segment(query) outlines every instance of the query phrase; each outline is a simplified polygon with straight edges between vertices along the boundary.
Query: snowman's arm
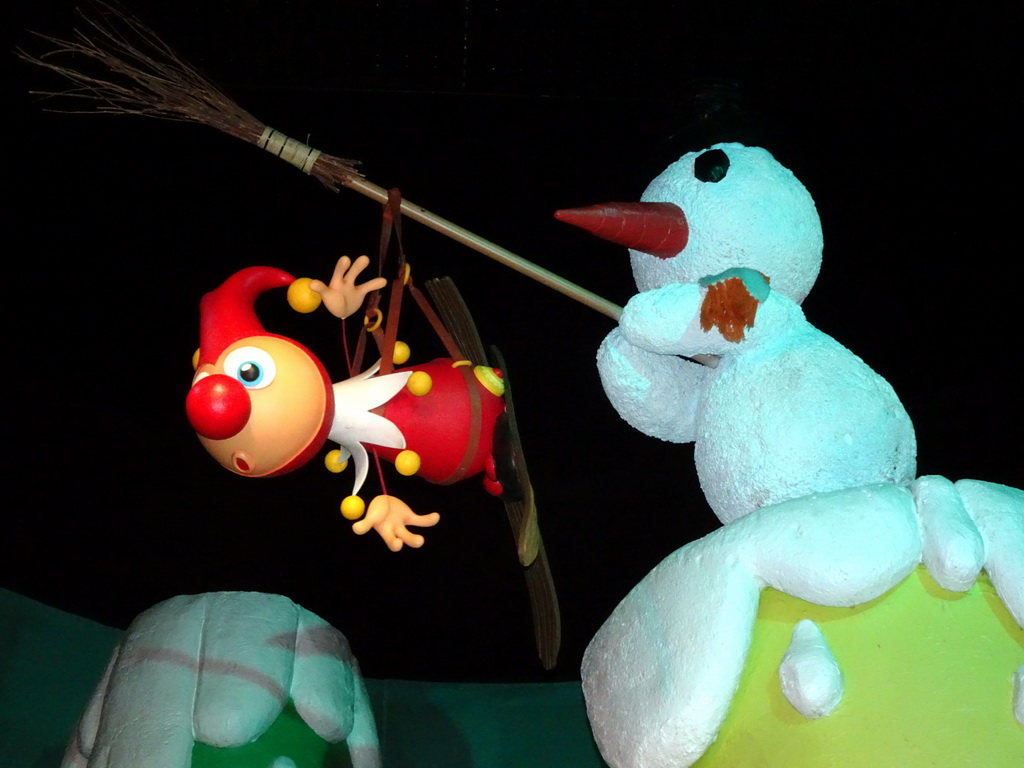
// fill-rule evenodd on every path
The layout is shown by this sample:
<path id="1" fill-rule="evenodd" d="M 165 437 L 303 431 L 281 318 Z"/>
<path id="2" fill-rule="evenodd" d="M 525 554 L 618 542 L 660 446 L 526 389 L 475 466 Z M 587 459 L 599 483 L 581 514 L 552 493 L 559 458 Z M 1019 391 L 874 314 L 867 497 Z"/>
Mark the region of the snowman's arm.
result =
<path id="1" fill-rule="evenodd" d="M 695 438 L 695 424 L 697 408 L 710 369 L 677 356 L 658 354 L 636 346 L 626 340 L 621 329 L 615 329 L 606 337 L 598 351 L 597 360 L 598 369 L 606 395 L 619 415 L 634 428 L 650 436 L 676 443 L 692 442 Z"/>

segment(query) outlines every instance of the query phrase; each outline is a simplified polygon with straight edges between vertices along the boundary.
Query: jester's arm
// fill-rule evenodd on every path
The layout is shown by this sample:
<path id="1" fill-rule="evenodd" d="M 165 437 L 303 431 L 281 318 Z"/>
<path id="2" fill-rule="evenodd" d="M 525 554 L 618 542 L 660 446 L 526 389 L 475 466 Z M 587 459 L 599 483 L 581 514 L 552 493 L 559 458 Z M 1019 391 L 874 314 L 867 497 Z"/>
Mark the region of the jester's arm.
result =
<path id="1" fill-rule="evenodd" d="M 329 285 L 317 279 L 310 281 L 309 288 L 321 297 L 326 308 L 336 317 L 342 319 L 348 317 L 358 310 L 368 293 L 385 287 L 387 283 L 386 279 L 378 277 L 357 285 L 355 280 L 370 262 L 368 257 L 360 256 L 353 263 L 348 256 L 343 256 L 338 261 Z"/>
<path id="2" fill-rule="evenodd" d="M 406 526 L 431 527 L 439 522 L 440 516 L 437 512 L 426 515 L 417 515 L 401 500 L 393 496 L 379 495 L 371 501 L 365 517 L 353 524 L 353 531 L 357 534 L 361 535 L 374 528 L 391 550 L 397 553 L 405 544 L 416 549 L 424 544 L 424 536 L 410 532 Z"/>
<path id="3" fill-rule="evenodd" d="M 706 367 L 677 356 L 655 353 L 631 344 L 625 337 L 621 328 L 617 328 L 606 337 L 598 351 L 597 366 L 605 393 L 618 414 L 634 428 L 650 436 L 676 443 L 692 442 L 695 437 L 695 422 L 697 409 L 709 371 Z"/>

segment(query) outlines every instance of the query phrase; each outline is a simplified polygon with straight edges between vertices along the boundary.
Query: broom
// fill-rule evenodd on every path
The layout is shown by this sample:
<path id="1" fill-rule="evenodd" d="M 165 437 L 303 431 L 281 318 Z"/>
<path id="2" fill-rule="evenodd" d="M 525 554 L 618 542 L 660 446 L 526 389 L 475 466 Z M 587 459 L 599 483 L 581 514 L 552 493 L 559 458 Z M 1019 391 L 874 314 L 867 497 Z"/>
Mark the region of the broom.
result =
<path id="1" fill-rule="evenodd" d="M 19 49 L 15 53 L 23 61 L 46 68 L 71 83 L 71 88 L 61 91 L 30 91 L 36 96 L 65 98 L 82 103 L 81 108 L 55 109 L 50 111 L 138 115 L 205 125 L 255 145 L 285 160 L 334 191 L 344 186 L 386 205 L 388 198 L 387 190 L 365 179 L 355 168 L 358 162 L 326 154 L 265 125 L 224 94 L 131 13 L 111 3 L 98 0 L 91 4 L 94 16 L 77 9 L 86 31 L 75 29 L 70 41 L 38 33 L 38 37 L 54 47 L 50 52 L 35 57 Z M 405 199 L 400 205 L 403 214 L 617 321 L 621 307 Z M 70 58 L 97 65 L 105 73 L 96 77 L 60 62 Z"/>

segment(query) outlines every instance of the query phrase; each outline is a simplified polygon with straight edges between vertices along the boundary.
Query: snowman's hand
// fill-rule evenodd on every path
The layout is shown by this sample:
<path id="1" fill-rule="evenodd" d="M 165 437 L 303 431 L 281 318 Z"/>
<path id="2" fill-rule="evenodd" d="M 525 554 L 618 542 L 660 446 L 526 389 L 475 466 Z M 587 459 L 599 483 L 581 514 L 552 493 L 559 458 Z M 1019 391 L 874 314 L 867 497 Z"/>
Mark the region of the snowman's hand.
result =
<path id="1" fill-rule="evenodd" d="M 419 515 L 413 512 L 409 506 L 395 496 L 381 495 L 372 499 L 365 517 L 353 524 L 353 529 L 356 534 L 361 535 L 374 528 L 391 550 L 398 553 L 405 544 L 416 549 L 424 544 L 424 536 L 408 531 L 407 526 L 428 527 L 435 526 L 441 517 L 437 512 L 426 515 Z"/>
<path id="2" fill-rule="evenodd" d="M 728 270 L 719 274 L 702 278 L 698 283 L 708 290 L 701 304 L 700 323 L 704 333 L 716 327 L 727 341 L 735 343 L 744 340 L 745 330 L 753 326 L 758 307 L 769 296 L 768 278 L 755 270 L 744 268 Z"/>
<path id="3" fill-rule="evenodd" d="M 386 286 L 387 280 L 381 276 L 357 285 L 355 280 L 371 261 L 365 255 L 357 258 L 354 262 L 347 256 L 341 257 L 337 263 L 330 283 L 326 284 L 319 280 L 312 280 L 309 285 L 310 289 L 320 295 L 324 304 L 333 315 L 341 319 L 351 316 L 362 304 L 367 294 L 375 290 L 380 290 Z"/>

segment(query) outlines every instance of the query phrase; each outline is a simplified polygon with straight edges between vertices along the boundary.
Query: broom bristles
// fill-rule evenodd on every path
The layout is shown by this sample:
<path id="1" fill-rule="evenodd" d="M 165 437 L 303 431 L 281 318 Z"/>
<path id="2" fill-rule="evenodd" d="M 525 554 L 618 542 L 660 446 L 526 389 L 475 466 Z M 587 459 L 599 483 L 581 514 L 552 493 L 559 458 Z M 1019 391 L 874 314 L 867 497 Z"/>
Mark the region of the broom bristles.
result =
<path id="1" fill-rule="evenodd" d="M 49 111 L 72 113 L 96 113 L 138 115 L 205 125 L 250 143 L 258 144 L 268 127 L 226 95 L 127 10 L 102 0 L 91 3 L 94 15 L 79 9 L 78 14 L 86 26 L 85 32 L 76 28 L 70 40 L 39 34 L 35 35 L 54 48 L 36 57 L 19 49 L 15 54 L 24 61 L 48 69 L 70 83 L 70 87 L 59 91 L 30 91 L 36 96 L 82 102 L 81 106 L 46 107 Z M 332 189 L 360 175 L 354 167 L 358 162 L 317 152 L 309 148 L 309 154 L 316 153 L 316 159 L 302 169 Z M 101 74 L 88 74 L 79 67 L 62 64 L 69 56 L 99 67 Z M 290 140 L 292 146 L 300 143 Z"/>

